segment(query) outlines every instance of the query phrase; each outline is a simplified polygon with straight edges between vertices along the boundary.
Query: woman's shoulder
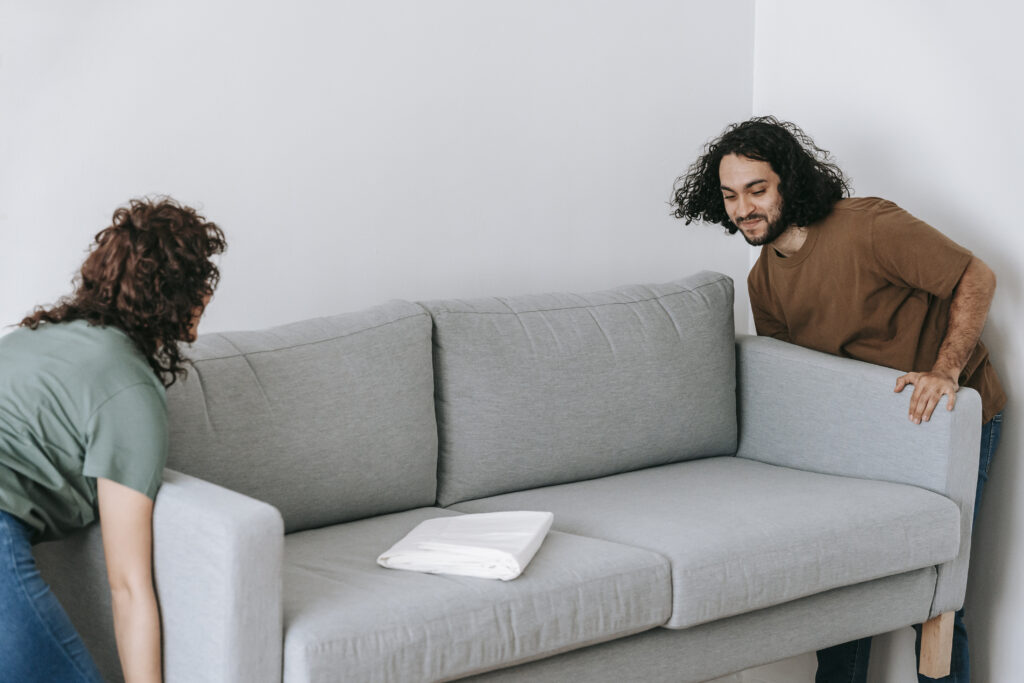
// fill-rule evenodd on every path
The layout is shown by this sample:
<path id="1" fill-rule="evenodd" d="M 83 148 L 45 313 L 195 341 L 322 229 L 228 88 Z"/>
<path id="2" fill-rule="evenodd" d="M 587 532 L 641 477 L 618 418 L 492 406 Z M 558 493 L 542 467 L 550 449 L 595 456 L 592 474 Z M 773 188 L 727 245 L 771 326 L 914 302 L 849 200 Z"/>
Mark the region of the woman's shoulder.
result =
<path id="1" fill-rule="evenodd" d="M 92 325 L 82 319 L 69 322 L 40 324 L 36 329 L 19 328 L 0 338 L 0 366 L 20 374 L 49 374 L 60 377 L 63 384 L 82 384 L 101 392 L 112 392 L 136 384 L 151 384 L 162 389 L 162 385 L 145 358 L 126 334 L 116 327 Z"/>

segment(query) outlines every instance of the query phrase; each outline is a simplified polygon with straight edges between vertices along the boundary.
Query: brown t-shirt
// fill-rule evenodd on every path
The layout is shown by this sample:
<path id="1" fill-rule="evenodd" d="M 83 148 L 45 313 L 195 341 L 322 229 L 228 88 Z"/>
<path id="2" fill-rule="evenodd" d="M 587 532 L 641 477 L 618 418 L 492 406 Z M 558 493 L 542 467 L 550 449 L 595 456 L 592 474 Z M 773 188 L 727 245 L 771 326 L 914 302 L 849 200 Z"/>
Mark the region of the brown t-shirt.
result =
<path id="1" fill-rule="evenodd" d="M 827 217 L 808 227 L 806 240 L 797 253 L 784 258 L 770 245 L 764 246 L 748 277 L 748 288 L 757 333 L 836 355 L 856 359 L 904 371 L 930 371 L 946 332 L 952 295 L 973 254 L 889 201 L 876 198 L 855 198 L 840 200 Z M 989 361 L 987 349 L 979 342 L 960 376 L 960 385 L 976 389 L 982 397 L 984 423 L 1002 409 L 1007 398 Z"/>

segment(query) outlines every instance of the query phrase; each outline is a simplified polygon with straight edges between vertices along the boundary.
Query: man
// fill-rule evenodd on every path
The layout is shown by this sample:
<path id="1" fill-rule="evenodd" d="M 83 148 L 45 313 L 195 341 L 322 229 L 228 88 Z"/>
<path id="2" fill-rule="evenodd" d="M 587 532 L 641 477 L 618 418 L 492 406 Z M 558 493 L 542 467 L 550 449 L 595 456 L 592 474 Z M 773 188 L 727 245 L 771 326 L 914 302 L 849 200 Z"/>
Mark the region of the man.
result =
<path id="1" fill-rule="evenodd" d="M 959 386 L 974 387 L 982 397 L 983 423 L 975 518 L 992 455 L 999 439 L 1005 395 L 980 338 L 995 287 L 995 275 L 980 259 L 890 202 L 876 198 L 849 198 L 849 182 L 825 152 L 794 124 L 768 116 L 733 124 L 705 147 L 703 154 L 675 184 L 675 217 L 722 224 L 732 234 L 739 231 L 750 245 L 763 247 L 748 277 L 748 289 L 757 333 L 825 352 L 905 371 L 895 384 L 896 393 L 913 384 L 908 416 L 915 424 L 928 421 L 944 395 L 947 409 L 953 411 Z M 871 640 L 867 638 L 818 652 L 817 682 L 865 680 Z M 955 618 L 951 674 L 942 681 L 969 681 L 967 638 L 960 609 Z"/>

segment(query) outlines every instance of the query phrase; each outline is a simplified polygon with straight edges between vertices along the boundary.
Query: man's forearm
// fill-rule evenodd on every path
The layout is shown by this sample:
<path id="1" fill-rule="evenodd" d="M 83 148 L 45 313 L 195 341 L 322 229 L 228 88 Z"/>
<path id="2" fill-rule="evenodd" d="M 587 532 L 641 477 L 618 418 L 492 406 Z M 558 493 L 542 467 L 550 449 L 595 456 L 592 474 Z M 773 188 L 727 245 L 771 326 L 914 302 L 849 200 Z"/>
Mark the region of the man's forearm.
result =
<path id="1" fill-rule="evenodd" d="M 909 404 L 909 419 L 916 424 L 929 420 L 937 404 L 943 396 L 947 397 L 947 409 L 952 410 L 955 405 L 960 376 L 979 340 L 995 289 L 995 275 L 980 259 L 972 258 L 956 287 L 951 303 L 946 333 L 931 372 L 910 372 L 898 378 L 894 391 L 900 392 L 908 385 L 914 385 L 914 391 Z"/>
<path id="2" fill-rule="evenodd" d="M 946 334 L 933 367 L 933 372 L 946 374 L 955 382 L 959 383 L 959 376 L 967 363 L 980 338 L 995 290 L 996 280 L 994 273 L 978 258 L 972 258 L 957 286 L 951 303 Z"/>

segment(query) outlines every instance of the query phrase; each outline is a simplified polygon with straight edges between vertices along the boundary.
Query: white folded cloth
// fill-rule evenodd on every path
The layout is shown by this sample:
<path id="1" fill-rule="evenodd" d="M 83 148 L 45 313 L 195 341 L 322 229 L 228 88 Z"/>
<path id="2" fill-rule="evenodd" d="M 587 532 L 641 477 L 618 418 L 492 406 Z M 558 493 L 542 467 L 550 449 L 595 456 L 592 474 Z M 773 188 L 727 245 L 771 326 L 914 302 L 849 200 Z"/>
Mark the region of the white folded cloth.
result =
<path id="1" fill-rule="evenodd" d="M 523 511 L 470 514 L 425 520 L 376 560 L 382 567 L 432 573 L 497 579 L 508 581 L 518 577 L 535 555 L 553 522 L 553 514 L 549 512 Z"/>

